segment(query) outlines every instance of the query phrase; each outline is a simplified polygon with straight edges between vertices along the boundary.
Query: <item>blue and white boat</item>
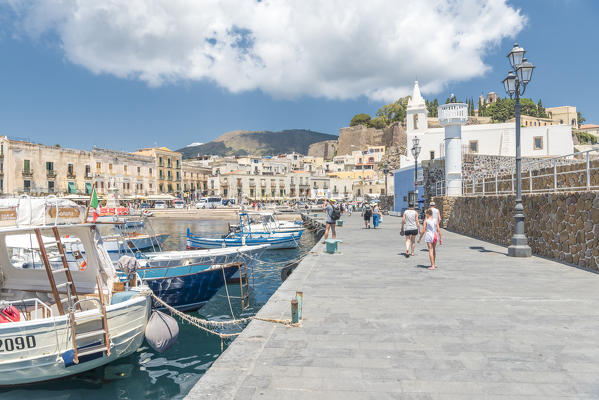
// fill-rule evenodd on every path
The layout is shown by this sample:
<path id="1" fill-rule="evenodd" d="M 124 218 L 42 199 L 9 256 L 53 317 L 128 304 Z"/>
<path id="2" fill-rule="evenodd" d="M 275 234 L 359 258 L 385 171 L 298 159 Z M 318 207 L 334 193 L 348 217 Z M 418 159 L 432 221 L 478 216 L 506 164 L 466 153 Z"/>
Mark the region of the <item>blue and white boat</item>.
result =
<path id="1" fill-rule="evenodd" d="M 269 249 L 289 249 L 298 247 L 303 233 L 302 228 L 291 231 L 276 232 L 264 227 L 264 230 L 256 231 L 250 230 L 251 222 L 247 213 L 239 213 L 240 223 L 238 232 L 231 232 L 221 237 L 208 237 L 195 235 L 187 229 L 187 245 L 188 249 L 211 249 L 229 247 L 249 246 L 266 244 L 269 245 Z"/>
<path id="2" fill-rule="evenodd" d="M 266 244 L 261 246 L 245 246 L 240 248 L 156 253 L 152 254 L 145 260 L 140 259 L 142 267 L 137 270 L 137 274 L 146 285 L 150 287 L 154 294 L 171 306 L 180 310 L 189 311 L 199 309 L 204 305 L 225 285 L 227 280 L 234 276 L 239 270 L 238 264 L 242 262 L 246 264 L 248 272 L 268 247 Z M 164 265 L 159 267 L 154 265 Z"/>
<path id="3" fill-rule="evenodd" d="M 223 238 L 213 238 L 196 236 L 188 230 L 187 235 L 187 247 L 191 249 L 212 249 L 226 247 L 252 246 L 265 244 L 269 245 L 269 249 L 283 249 L 298 248 L 303 231 L 288 234 L 280 233 L 267 234 L 244 233 L 229 235 Z"/>

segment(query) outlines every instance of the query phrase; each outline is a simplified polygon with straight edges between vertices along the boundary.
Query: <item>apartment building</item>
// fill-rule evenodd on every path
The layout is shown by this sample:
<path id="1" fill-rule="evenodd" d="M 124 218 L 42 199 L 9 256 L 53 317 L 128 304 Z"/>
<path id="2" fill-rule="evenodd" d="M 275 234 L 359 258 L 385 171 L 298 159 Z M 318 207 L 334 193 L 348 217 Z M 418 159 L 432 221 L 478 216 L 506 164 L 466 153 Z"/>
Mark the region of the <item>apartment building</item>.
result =
<path id="1" fill-rule="evenodd" d="M 57 146 L 48 146 L 25 141 L 9 139 L 3 135 L 0 139 L 0 186 L 2 193 L 12 195 L 26 194 L 37 195 L 60 194 L 90 194 L 93 183 L 93 176 L 91 170 L 90 152 L 86 151 L 64 148 Z"/>
<path id="2" fill-rule="evenodd" d="M 204 163 L 193 160 L 189 161 L 184 159 L 182 162 L 182 184 L 183 196 L 192 200 L 196 200 L 207 193 L 208 187 L 208 180 L 212 173 L 212 169 L 210 167 L 204 166 Z"/>
<path id="3" fill-rule="evenodd" d="M 98 148 L 94 148 L 91 153 L 91 165 L 96 189 L 99 195 L 108 193 L 108 189 L 115 188 L 119 191 L 121 198 L 134 198 L 146 196 L 150 194 L 156 194 L 157 189 L 155 175 L 156 171 L 153 157 L 136 154 Z"/>
<path id="4" fill-rule="evenodd" d="M 157 188 L 157 193 L 162 193 L 177 194 L 181 193 L 182 187 L 182 176 L 181 172 L 182 162 L 182 154 L 171 150 L 165 147 L 154 147 L 148 148 L 140 149 L 133 154 L 149 156 L 154 157 L 154 163 L 156 171 L 155 180 L 155 184 Z"/>
<path id="5" fill-rule="evenodd" d="M 155 193 L 154 172 L 154 158 L 98 148 L 89 151 L 72 149 L 56 146 L 50 146 L 19 140 L 13 140 L 0 136 L 0 187 L 3 193 L 10 195 L 29 194 L 38 196 L 52 194 L 89 196 L 95 186 L 99 195 L 106 194 L 110 188 L 115 187 L 125 199 Z"/>

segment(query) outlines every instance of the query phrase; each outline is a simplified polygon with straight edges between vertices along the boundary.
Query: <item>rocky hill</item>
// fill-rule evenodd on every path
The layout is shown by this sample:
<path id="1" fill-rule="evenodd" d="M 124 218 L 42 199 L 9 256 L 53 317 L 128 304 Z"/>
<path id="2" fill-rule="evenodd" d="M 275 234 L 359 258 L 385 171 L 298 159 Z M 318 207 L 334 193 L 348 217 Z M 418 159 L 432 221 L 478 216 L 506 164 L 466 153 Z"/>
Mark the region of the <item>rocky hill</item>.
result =
<path id="1" fill-rule="evenodd" d="M 284 130 L 279 132 L 265 131 L 233 131 L 225 133 L 213 141 L 199 145 L 193 146 L 187 146 L 177 151 L 182 153 L 184 159 L 193 158 L 199 155 L 218 155 L 222 156 L 231 155 L 273 155 L 283 153 L 296 152 L 307 155 L 309 146 L 314 143 L 329 140 L 336 140 L 338 136 L 306 130 Z"/>

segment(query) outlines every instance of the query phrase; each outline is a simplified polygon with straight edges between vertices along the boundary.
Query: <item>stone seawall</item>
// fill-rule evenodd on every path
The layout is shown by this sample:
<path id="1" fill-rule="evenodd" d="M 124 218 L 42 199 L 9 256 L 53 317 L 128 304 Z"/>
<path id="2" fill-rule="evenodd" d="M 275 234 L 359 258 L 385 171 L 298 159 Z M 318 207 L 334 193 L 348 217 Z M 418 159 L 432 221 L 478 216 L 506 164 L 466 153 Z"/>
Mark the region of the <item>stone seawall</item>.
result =
<path id="1" fill-rule="evenodd" d="M 542 256 L 593 270 L 599 270 L 599 191 L 588 191 L 585 192 L 549 193 L 526 195 L 522 196 L 526 219 L 526 231 L 533 254 Z M 514 224 L 513 213 L 515 198 L 512 194 L 505 196 L 445 197 L 436 197 L 435 200 L 441 210 L 445 220 L 443 224 L 448 230 L 506 246 L 510 244 Z"/>

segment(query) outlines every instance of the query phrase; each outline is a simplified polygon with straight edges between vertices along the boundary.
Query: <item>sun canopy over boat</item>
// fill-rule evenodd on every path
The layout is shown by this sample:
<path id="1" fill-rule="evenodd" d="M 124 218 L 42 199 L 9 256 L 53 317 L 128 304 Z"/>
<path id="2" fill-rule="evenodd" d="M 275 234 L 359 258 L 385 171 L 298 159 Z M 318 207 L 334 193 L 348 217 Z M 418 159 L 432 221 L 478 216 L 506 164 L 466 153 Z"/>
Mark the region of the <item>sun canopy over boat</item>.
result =
<path id="1" fill-rule="evenodd" d="M 78 290 L 82 293 L 93 293 L 96 288 L 96 277 L 98 273 L 107 286 L 111 287 L 117 279 L 114 267 L 107 253 L 103 247 L 98 245 L 101 239 L 93 225 L 79 224 L 81 225 L 68 225 L 56 227 L 46 226 L 11 228 L 0 228 L 0 289 L 15 290 L 21 290 L 30 292 L 41 291 L 51 291 L 51 287 L 46 270 L 42 268 L 25 268 L 14 262 L 12 248 L 28 248 L 34 251 L 40 248 L 36 235 L 35 230 L 39 230 L 45 248 L 57 244 L 54 234 L 55 228 L 60 236 L 60 242 L 66 244 L 75 240 L 85 251 L 85 267 L 81 269 L 81 263 L 75 264 L 74 260 L 69 261 L 70 270 Z M 55 279 L 57 285 L 65 283 L 58 275 Z"/>

